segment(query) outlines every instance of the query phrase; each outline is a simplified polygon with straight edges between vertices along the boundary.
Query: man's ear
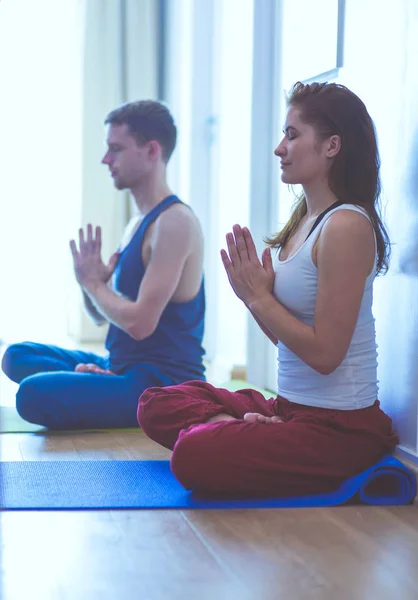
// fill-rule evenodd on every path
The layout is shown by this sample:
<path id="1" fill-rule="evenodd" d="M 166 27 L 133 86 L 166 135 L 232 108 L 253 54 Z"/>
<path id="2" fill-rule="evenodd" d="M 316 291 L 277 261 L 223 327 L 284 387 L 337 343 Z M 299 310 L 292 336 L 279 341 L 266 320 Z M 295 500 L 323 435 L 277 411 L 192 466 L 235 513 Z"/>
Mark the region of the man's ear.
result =
<path id="1" fill-rule="evenodd" d="M 328 158 L 332 158 L 336 156 L 340 150 L 341 148 L 341 140 L 340 136 L 336 135 L 333 135 L 328 139 L 327 144 L 327 150 L 326 155 Z"/>
<path id="2" fill-rule="evenodd" d="M 161 152 L 161 147 L 159 143 L 155 140 L 150 140 L 147 144 L 148 148 L 147 149 L 148 158 L 152 160 L 155 160 L 160 156 Z"/>

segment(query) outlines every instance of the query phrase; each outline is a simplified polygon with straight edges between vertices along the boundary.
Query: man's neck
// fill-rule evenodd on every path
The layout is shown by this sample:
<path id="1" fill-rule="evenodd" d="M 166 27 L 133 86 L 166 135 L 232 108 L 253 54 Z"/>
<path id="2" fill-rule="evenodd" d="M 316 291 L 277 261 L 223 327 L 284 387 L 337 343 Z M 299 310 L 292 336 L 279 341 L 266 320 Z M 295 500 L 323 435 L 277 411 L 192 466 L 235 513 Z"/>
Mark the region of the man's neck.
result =
<path id="1" fill-rule="evenodd" d="M 165 198 L 173 194 L 165 181 L 161 181 L 156 185 L 142 185 L 140 189 L 139 188 L 130 190 L 140 214 L 144 216 L 148 213 Z"/>

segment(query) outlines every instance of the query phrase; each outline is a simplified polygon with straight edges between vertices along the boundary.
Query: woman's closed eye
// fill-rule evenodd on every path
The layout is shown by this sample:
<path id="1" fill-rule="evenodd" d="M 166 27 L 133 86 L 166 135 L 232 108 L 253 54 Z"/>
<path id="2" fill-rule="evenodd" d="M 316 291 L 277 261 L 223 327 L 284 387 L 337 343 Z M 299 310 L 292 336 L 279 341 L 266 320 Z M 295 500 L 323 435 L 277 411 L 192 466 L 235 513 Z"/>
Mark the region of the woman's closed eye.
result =
<path id="1" fill-rule="evenodd" d="M 296 133 L 295 129 L 292 127 L 286 127 L 283 132 L 288 141 L 290 141 L 294 140 L 297 136 L 295 135 Z"/>

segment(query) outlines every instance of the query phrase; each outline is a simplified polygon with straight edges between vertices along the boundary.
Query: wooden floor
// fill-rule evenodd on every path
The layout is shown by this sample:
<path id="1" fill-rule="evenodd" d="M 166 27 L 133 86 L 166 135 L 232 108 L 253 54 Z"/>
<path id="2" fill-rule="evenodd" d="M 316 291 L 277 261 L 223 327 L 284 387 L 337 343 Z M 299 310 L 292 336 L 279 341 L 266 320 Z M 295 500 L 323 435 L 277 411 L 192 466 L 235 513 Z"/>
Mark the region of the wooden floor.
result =
<path id="1" fill-rule="evenodd" d="M 320 509 L 247 510 L 227 511 L 152 511 L 4 512 L 0 515 L 2 600 L 223 600 L 227 599 L 254 600 L 376 600 L 418 600 L 418 506 L 389 508 L 351 507 Z M 83 460 L 166 459 L 170 453 L 148 440 L 140 433 L 48 434 L 0 434 L 1 461 L 40 460 Z"/>

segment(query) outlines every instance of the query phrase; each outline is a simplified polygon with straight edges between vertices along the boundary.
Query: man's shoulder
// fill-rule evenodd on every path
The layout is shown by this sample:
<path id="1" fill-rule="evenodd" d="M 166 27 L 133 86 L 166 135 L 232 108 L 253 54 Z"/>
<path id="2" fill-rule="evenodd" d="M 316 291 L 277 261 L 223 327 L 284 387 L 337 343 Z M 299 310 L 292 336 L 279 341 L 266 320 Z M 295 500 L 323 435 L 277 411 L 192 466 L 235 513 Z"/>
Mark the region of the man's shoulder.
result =
<path id="1" fill-rule="evenodd" d="M 182 202 L 176 202 L 171 205 L 159 215 L 156 221 L 158 229 L 171 230 L 178 232 L 195 231 L 200 229 L 200 224 L 197 217 L 189 205 Z"/>

